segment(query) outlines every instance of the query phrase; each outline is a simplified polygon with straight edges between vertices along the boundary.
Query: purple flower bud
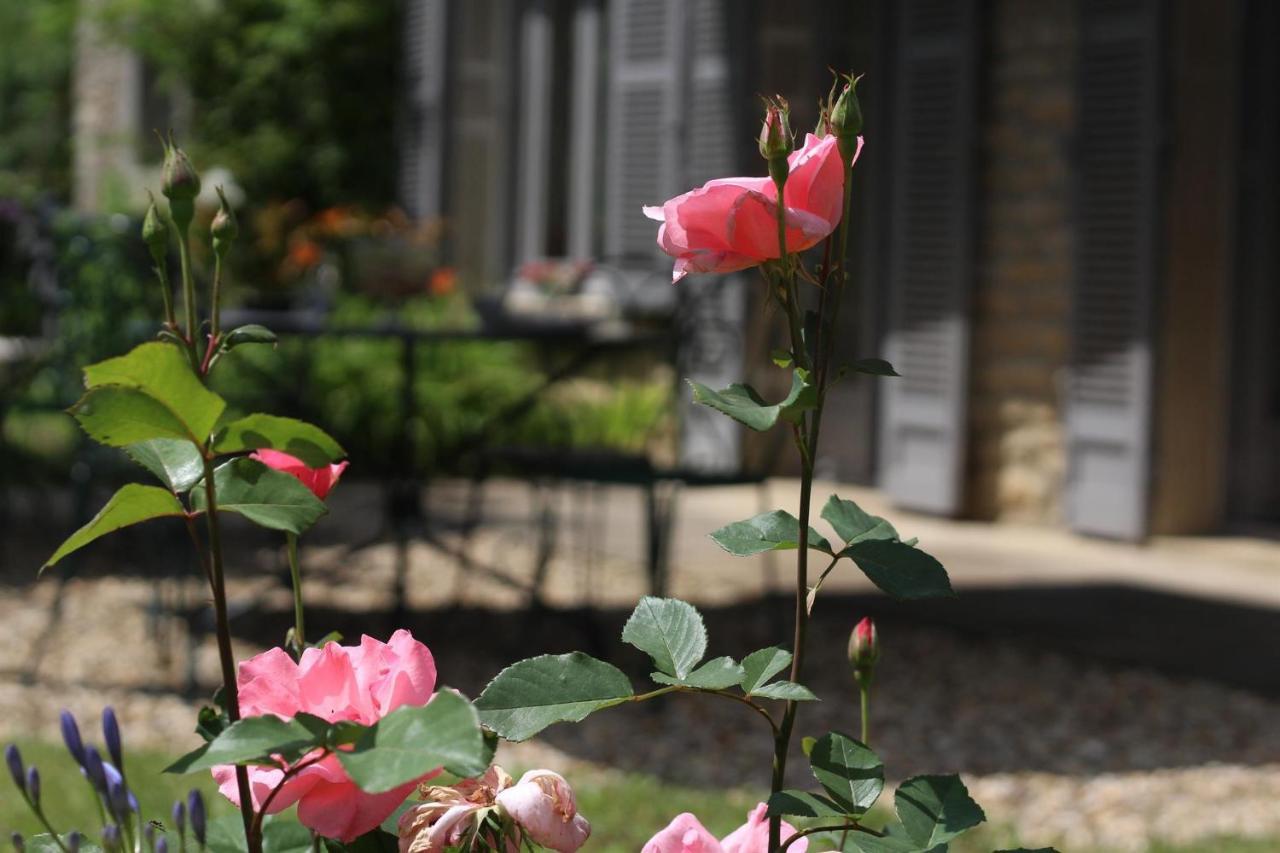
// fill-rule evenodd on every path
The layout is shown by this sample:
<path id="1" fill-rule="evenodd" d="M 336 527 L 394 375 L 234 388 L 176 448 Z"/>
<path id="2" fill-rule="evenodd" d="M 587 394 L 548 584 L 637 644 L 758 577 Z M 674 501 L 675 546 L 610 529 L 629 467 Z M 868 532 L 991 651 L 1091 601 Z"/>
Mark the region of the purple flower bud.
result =
<path id="1" fill-rule="evenodd" d="M 104 849 L 108 851 L 114 851 L 119 848 L 120 836 L 120 830 L 118 826 L 114 824 L 110 824 L 104 827 L 102 835 L 103 845 Z"/>
<path id="2" fill-rule="evenodd" d="M 107 779 L 101 757 L 97 749 L 92 746 L 86 746 L 84 750 L 84 767 L 85 775 L 96 790 L 105 795 L 107 791 Z"/>
<path id="3" fill-rule="evenodd" d="M 119 768 L 123 768 L 122 749 L 122 743 L 119 725 L 114 710 L 111 706 L 106 706 L 102 713 L 102 725 L 104 738 L 108 753 L 115 765 Z"/>
<path id="4" fill-rule="evenodd" d="M 188 795 L 187 809 L 192 832 L 198 843 L 203 846 L 206 840 L 206 818 L 205 805 L 202 796 L 198 790 L 193 789 Z"/>
<path id="5" fill-rule="evenodd" d="M 114 776 L 108 775 L 107 791 L 108 795 L 108 804 L 113 814 L 122 822 L 131 811 L 130 794 L 121 777 L 116 772 Z M 103 768 L 110 768 L 114 771 L 110 764 L 105 764 Z"/>
<path id="6" fill-rule="evenodd" d="M 15 831 L 11 833 L 11 840 L 16 852 L 17 853 L 22 853 L 25 849 L 25 840 L 21 833 Z"/>
<path id="7" fill-rule="evenodd" d="M 155 838 L 155 826 L 153 822 L 148 822 L 143 825 L 143 835 L 145 844 L 150 847 L 154 844 Z"/>
<path id="8" fill-rule="evenodd" d="M 83 768 L 85 764 L 85 750 L 77 723 L 70 711 L 64 709 L 60 716 L 60 723 L 62 736 L 68 750 L 77 763 Z"/>
<path id="9" fill-rule="evenodd" d="M 173 804 L 171 812 L 172 822 L 177 833 L 180 837 L 185 832 L 186 818 L 186 811 L 184 802 L 178 801 Z"/>
<path id="10" fill-rule="evenodd" d="M 33 805 L 39 807 L 41 789 L 40 776 L 37 768 L 33 765 L 27 769 L 26 784 L 26 789 Z"/>
<path id="11" fill-rule="evenodd" d="M 155 853 L 168 853 L 169 848 L 167 838 L 163 836 L 156 839 L 154 849 Z"/>
<path id="12" fill-rule="evenodd" d="M 5 759 L 10 773 L 16 786 L 22 791 L 26 792 L 25 775 L 25 770 L 20 753 L 16 745 L 10 743 L 5 750 Z"/>
<path id="13" fill-rule="evenodd" d="M 82 841 L 82 835 L 77 831 L 71 831 L 64 839 L 70 853 L 79 853 L 80 848 Z"/>

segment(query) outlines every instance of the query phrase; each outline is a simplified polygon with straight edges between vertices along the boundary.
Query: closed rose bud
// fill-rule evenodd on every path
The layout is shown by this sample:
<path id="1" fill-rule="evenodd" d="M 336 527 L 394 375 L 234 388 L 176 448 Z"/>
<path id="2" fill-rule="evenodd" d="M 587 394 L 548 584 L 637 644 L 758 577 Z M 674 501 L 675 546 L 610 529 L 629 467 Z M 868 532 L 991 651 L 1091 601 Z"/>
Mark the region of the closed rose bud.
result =
<path id="1" fill-rule="evenodd" d="M 85 750 L 76 720 L 70 711 L 64 709 L 60 716 L 60 725 L 62 737 L 69 752 L 75 760 L 83 768 L 85 764 Z"/>
<path id="2" fill-rule="evenodd" d="M 106 706 L 102 713 L 102 725 L 105 742 L 109 755 L 117 768 L 123 768 L 122 743 L 119 725 L 114 709 L 110 706 Z"/>
<path id="3" fill-rule="evenodd" d="M 169 245 L 169 232 L 168 225 L 160 214 L 153 196 L 144 217 L 142 228 L 142 237 L 148 248 L 154 263 L 158 266 L 162 266 L 166 262 Z"/>
<path id="4" fill-rule="evenodd" d="M 785 183 L 789 170 L 787 157 L 793 151 L 793 141 L 789 123 L 789 108 L 785 100 L 776 95 L 773 101 L 766 101 L 766 113 L 758 143 L 760 153 L 767 162 L 770 176 L 779 187 Z"/>
<path id="5" fill-rule="evenodd" d="M 850 637 L 848 648 L 848 659 L 861 678 L 864 672 L 869 675 L 874 668 L 880 654 L 877 630 L 873 621 L 868 617 L 864 617 L 855 627 Z"/>
<path id="6" fill-rule="evenodd" d="M 165 152 L 162 174 L 162 193 L 171 200 L 194 201 L 200 192 L 201 184 L 200 177 L 184 151 L 175 144 L 171 132 L 165 147 Z"/>
<path id="7" fill-rule="evenodd" d="M 844 86 L 831 109 L 829 121 L 832 133 L 838 138 L 842 156 L 848 161 L 853 157 L 857 147 L 857 138 L 863 129 L 863 120 L 859 102 L 856 93 L 856 86 L 859 78 L 850 77 Z"/>
<path id="8" fill-rule="evenodd" d="M 16 786 L 25 793 L 26 789 L 25 770 L 19 750 L 16 745 L 11 744 L 5 748 L 5 760 L 10 774 Z"/>
<path id="9" fill-rule="evenodd" d="M 211 235 L 214 252 L 220 257 L 224 257 L 238 235 L 238 225 L 234 212 L 231 208 L 221 187 L 217 187 L 216 191 L 220 201 L 219 208 L 211 223 Z"/>

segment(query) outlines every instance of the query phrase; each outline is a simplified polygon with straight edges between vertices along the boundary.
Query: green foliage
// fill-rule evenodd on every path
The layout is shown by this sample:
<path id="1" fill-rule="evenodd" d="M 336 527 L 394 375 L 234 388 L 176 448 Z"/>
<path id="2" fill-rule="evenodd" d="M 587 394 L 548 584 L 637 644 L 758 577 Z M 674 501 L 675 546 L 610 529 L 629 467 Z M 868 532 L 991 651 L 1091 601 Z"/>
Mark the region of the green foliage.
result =
<path id="1" fill-rule="evenodd" d="M 68 834 L 61 834 L 62 845 L 51 835 L 46 833 L 26 839 L 25 850 L 31 853 L 62 853 L 67 841 Z M 93 841 L 86 842 L 82 841 L 78 849 L 84 853 L 101 853 L 102 847 Z"/>
<path id="2" fill-rule="evenodd" d="M 279 814 L 265 816 L 263 823 L 263 853 L 308 853 L 312 846 L 311 832 L 293 817 Z M 238 814 L 230 814 L 209 822 L 206 849 L 211 853 L 244 853 L 245 843 L 243 822 Z"/>
<path id="3" fill-rule="evenodd" d="M 702 617 L 692 605 L 676 599 L 663 599 L 647 596 L 641 599 L 625 624 L 621 635 L 623 641 L 647 653 L 661 672 L 679 681 L 685 679 L 706 654 L 707 636 Z"/>
<path id="4" fill-rule="evenodd" d="M 496 676 L 474 702 L 482 723 L 503 738 L 513 741 L 526 740 L 554 723 L 580 721 L 593 712 L 628 700 L 634 695 L 631 685 L 624 673 L 612 665 L 578 652 L 562 655 L 545 655 L 524 660 L 507 667 Z"/>
<path id="5" fill-rule="evenodd" d="M 789 701 L 817 701 L 818 697 L 809 688 L 791 681 L 776 681 L 752 690 L 751 695 L 756 697 Z"/>
<path id="6" fill-rule="evenodd" d="M 99 390 L 114 389 L 127 389 L 145 394 L 163 406 L 182 424 L 188 437 L 202 448 L 227 405 L 223 399 L 206 388 L 193 371 L 187 359 L 175 345 L 162 342 L 148 342 L 135 347 L 125 355 L 103 361 L 84 368 L 85 383 L 89 391 L 86 400 Z M 131 440 L 127 444 L 162 436 L 157 435 Z"/>
<path id="7" fill-rule="evenodd" d="M 935 558 L 915 547 L 896 541 L 870 539 L 852 544 L 842 553 L 852 558 L 859 567 L 879 588 L 898 599 L 912 599 L 955 596 L 945 570 Z"/>
<path id="8" fill-rule="evenodd" d="M 327 512 L 325 504 L 293 476 L 270 468 L 255 460 L 245 457 L 238 457 L 214 469 L 214 484 L 219 510 L 238 513 L 254 523 L 266 528 L 301 534 Z M 204 490 L 199 488 L 191 491 L 192 508 L 203 509 L 207 506 Z"/>
<path id="9" fill-rule="evenodd" d="M 174 493 L 183 494 L 203 477 L 203 458 L 200 452 L 190 441 L 179 439 L 165 439 L 161 438 L 131 444 L 124 448 L 127 455 L 158 478 Z"/>
<path id="10" fill-rule="evenodd" d="M 899 539 L 898 533 L 890 523 L 881 517 L 868 513 L 851 500 L 843 499 L 833 493 L 821 511 L 821 517 L 828 522 L 840 537 L 848 544 L 870 539 L 882 539 L 895 540 Z"/>
<path id="11" fill-rule="evenodd" d="M 916 776 L 903 782 L 895 792 L 895 809 L 906 833 L 921 849 L 928 850 L 945 843 L 985 820 L 984 812 L 971 798 L 959 776 L 953 775 Z"/>
<path id="12" fill-rule="evenodd" d="M 793 372 L 792 386 L 787 398 L 776 404 L 769 404 L 749 385 L 735 384 L 722 391 L 714 391 L 700 383 L 690 380 L 694 402 L 705 405 L 730 417 L 755 431 L 765 431 L 771 428 L 782 418 L 794 421 L 806 411 L 813 409 L 816 404 L 816 387 L 810 384 L 808 371 L 797 367 Z"/>
<path id="13" fill-rule="evenodd" d="M 244 718 L 232 723 L 212 740 L 173 762 L 165 771 L 171 773 L 189 773 L 224 764 L 272 764 L 276 755 L 286 762 L 293 762 L 319 746 L 321 738 L 300 719 L 285 720 L 271 715 Z"/>
<path id="14" fill-rule="evenodd" d="M 783 790 L 771 795 L 768 801 L 768 815 L 773 816 L 782 816 L 818 818 L 845 817 L 848 811 L 828 797 L 798 790 Z"/>
<path id="15" fill-rule="evenodd" d="M 713 659 L 703 664 L 683 678 L 678 678 L 659 671 L 650 675 L 656 683 L 674 685 L 705 690 L 724 690 L 738 685 L 745 677 L 744 668 L 730 657 L 725 656 Z"/>
<path id="16" fill-rule="evenodd" d="M 837 732 L 830 732 L 816 740 L 809 752 L 810 765 L 815 777 L 833 801 L 848 815 L 858 816 L 870 809 L 879 797 L 884 787 L 884 769 L 882 761 L 869 747 L 855 739 Z"/>
<path id="17" fill-rule="evenodd" d="M 788 651 L 775 646 L 751 653 L 742 662 L 744 673 L 740 685 L 745 694 L 749 694 L 763 686 L 773 677 L 791 665 L 793 655 Z"/>
<path id="18" fill-rule="evenodd" d="M 774 510 L 743 521 L 731 523 L 710 534 L 712 539 L 726 551 L 736 556 L 748 556 L 769 551 L 797 549 L 799 545 L 799 521 L 791 514 L 782 510 Z M 811 527 L 809 531 L 808 547 L 830 555 L 834 552 L 829 542 Z"/>
<path id="19" fill-rule="evenodd" d="M 13 195 L 24 197 L 46 191 L 65 199 L 70 192 L 71 110 L 71 75 L 76 12 L 82 6 L 75 0 L 42 0 L 38 2 L 0 2 L 0 196 Z"/>
<path id="20" fill-rule="evenodd" d="M 470 702 L 452 691 L 442 690 L 424 707 L 405 706 L 397 709 L 363 731 L 355 741 L 350 751 L 339 751 L 338 757 L 351 779 L 364 790 L 373 793 L 386 792 L 441 766 L 457 776 L 470 777 L 484 773 L 490 756 L 482 737 L 477 712 Z"/>
<path id="21" fill-rule="evenodd" d="M 46 562 L 44 568 L 54 565 L 66 556 L 100 537 L 125 527 L 155 518 L 185 515 L 185 509 L 172 493 L 161 488 L 136 484 L 128 484 L 119 489 L 95 517 L 65 540 Z"/>
<path id="22" fill-rule="evenodd" d="M 269 448 L 289 453 L 312 468 L 339 461 L 345 456 L 345 450 L 332 438 L 317 426 L 295 419 L 264 414 L 252 414 L 229 423 L 220 429 L 214 441 L 213 450 L 220 455 Z"/>

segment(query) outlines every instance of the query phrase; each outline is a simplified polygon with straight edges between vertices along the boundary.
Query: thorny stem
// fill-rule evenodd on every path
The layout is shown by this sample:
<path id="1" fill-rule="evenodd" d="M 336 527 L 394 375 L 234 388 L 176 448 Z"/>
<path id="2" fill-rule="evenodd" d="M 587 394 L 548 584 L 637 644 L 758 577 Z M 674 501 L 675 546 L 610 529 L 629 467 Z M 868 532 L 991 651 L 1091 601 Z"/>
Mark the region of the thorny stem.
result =
<path id="1" fill-rule="evenodd" d="M 186 329 L 185 336 L 188 346 L 188 353 L 194 367 L 199 372 L 199 357 L 196 350 L 197 330 L 197 313 L 194 283 L 190 267 L 190 255 L 188 241 L 188 230 L 180 227 L 178 240 L 183 288 L 183 298 L 186 322 Z"/>
<path id="2" fill-rule="evenodd" d="M 287 553 L 293 590 L 295 623 L 293 631 L 293 645 L 295 653 L 295 657 L 300 659 L 305 646 L 304 612 L 298 551 L 297 535 L 291 532 L 286 532 Z"/>
<path id="3" fill-rule="evenodd" d="M 219 336 L 220 328 L 220 296 L 222 273 L 222 257 L 220 253 L 214 252 L 214 274 L 211 292 L 210 321 L 210 335 L 211 341 L 216 341 Z"/>
<path id="4" fill-rule="evenodd" d="M 255 816 L 252 825 L 253 835 L 260 838 L 264 819 L 268 809 L 283 788 L 286 782 L 303 770 L 318 763 L 326 758 L 331 753 L 327 750 L 322 750 L 320 754 L 309 760 L 301 761 L 286 769 L 281 778 L 270 792 Z"/>
<path id="5" fill-rule="evenodd" d="M 870 829 L 855 822 L 850 824 L 813 826 L 797 831 L 778 847 L 779 852 L 784 851 L 793 843 L 806 836 L 822 832 L 846 831 L 851 829 L 878 837 L 883 837 L 883 833 Z"/>
<path id="6" fill-rule="evenodd" d="M 161 261 L 153 268 L 160 284 L 164 304 L 165 326 L 171 330 L 177 330 L 177 325 L 174 310 L 171 284 L 168 273 L 168 263 L 162 257 Z"/>

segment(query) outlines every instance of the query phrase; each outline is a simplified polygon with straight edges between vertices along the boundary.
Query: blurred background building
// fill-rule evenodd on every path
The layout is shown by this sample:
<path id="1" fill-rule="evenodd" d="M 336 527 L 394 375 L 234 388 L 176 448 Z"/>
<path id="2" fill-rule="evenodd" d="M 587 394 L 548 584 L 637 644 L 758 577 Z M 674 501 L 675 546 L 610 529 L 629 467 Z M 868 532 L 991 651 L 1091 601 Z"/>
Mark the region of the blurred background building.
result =
<path id="1" fill-rule="evenodd" d="M 811 127 L 831 67 L 861 71 L 868 146 L 856 173 L 858 310 L 849 310 L 846 358 L 881 354 L 904 378 L 843 384 L 833 397 L 824 474 L 880 486 L 901 506 L 948 515 L 1052 525 L 1108 537 L 1237 530 L 1275 535 L 1280 520 L 1280 296 L 1277 244 L 1280 233 L 1280 61 L 1274 53 L 1280 10 L 1267 0 L 903 0 L 524 0 L 409 0 L 394 26 L 400 53 L 390 61 L 371 44 L 367 63 L 384 63 L 395 87 L 362 81 L 376 157 L 395 158 L 395 194 L 413 218 L 448 222 L 449 256 L 467 290 L 498 286 L 523 262 L 544 258 L 592 259 L 632 272 L 650 288 L 668 288 L 652 225 L 639 211 L 714 176 L 763 171 L 753 145 L 761 92 L 791 99 L 798 128 Z M 163 94 L 144 54 L 81 24 L 74 75 L 74 200 L 82 209 L 100 206 L 111 187 L 137 187 L 150 127 L 190 124 L 191 100 L 180 85 Z M 750 276 L 716 297 L 713 310 L 743 320 L 742 369 L 758 373 L 771 336 Z M 731 452 L 757 457 L 768 450 L 747 439 Z"/>

